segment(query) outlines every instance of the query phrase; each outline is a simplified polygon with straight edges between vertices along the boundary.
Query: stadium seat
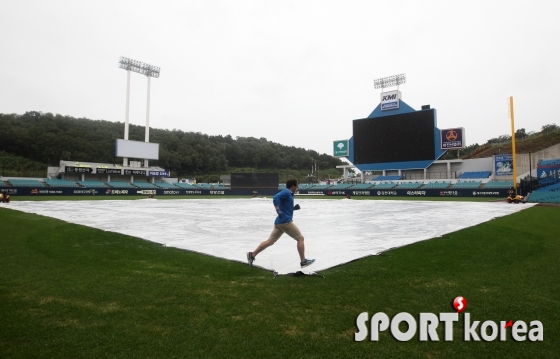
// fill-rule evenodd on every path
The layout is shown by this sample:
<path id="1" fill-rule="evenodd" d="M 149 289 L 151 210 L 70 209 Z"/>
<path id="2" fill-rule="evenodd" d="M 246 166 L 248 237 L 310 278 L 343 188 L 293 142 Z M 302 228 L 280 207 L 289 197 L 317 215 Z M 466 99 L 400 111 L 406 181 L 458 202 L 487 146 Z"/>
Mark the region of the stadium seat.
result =
<path id="1" fill-rule="evenodd" d="M 298 184 L 299 189 L 302 190 L 306 190 L 311 188 L 315 186 L 315 184 L 311 183 L 304 183 L 302 184 Z M 285 183 L 284 185 L 283 183 L 282 186 L 279 186 L 279 189 L 285 189 L 286 187 Z"/>
<path id="2" fill-rule="evenodd" d="M 377 184 L 373 187 L 371 188 L 376 190 L 379 189 L 391 189 L 395 187 L 396 185 L 396 183 L 391 182 L 388 182 L 384 183 Z"/>
<path id="3" fill-rule="evenodd" d="M 482 181 L 460 181 L 458 182 L 451 187 L 454 189 L 475 189 L 479 188 L 482 184 Z"/>
<path id="4" fill-rule="evenodd" d="M 490 177 L 492 173 L 491 171 L 468 171 L 470 172 L 465 172 L 461 174 L 458 178 L 463 179 L 482 179 Z"/>
<path id="5" fill-rule="evenodd" d="M 359 183 L 361 184 L 356 184 L 350 187 L 349 189 L 354 190 L 363 190 L 371 188 L 375 185 L 371 183 Z"/>
<path id="6" fill-rule="evenodd" d="M 122 189 L 134 189 L 138 187 L 136 187 L 127 182 L 121 181 L 113 181 L 109 182 L 106 182 L 107 185 L 113 188 Z"/>
<path id="7" fill-rule="evenodd" d="M 547 166 L 560 165 L 560 159 L 552 159 L 550 160 L 541 160 L 538 164 L 538 166 Z"/>
<path id="8" fill-rule="evenodd" d="M 99 181 L 93 180 L 88 180 L 84 181 L 77 181 L 77 183 L 83 187 L 87 188 L 91 188 L 108 187 L 105 183 Z"/>
<path id="9" fill-rule="evenodd" d="M 403 177 L 398 175 L 393 175 L 389 176 L 379 176 L 372 180 L 375 181 L 389 181 L 402 180 Z"/>
<path id="10" fill-rule="evenodd" d="M 399 184 L 394 188 L 397 189 L 417 189 L 421 187 L 424 183 L 422 182 L 404 182 Z"/>
<path id="11" fill-rule="evenodd" d="M 131 182 L 130 184 L 138 188 L 143 189 L 157 189 L 158 187 L 153 184 L 146 182 Z"/>
<path id="12" fill-rule="evenodd" d="M 330 187 L 329 190 L 344 190 L 349 188 L 352 187 L 352 184 L 337 184 Z"/>
<path id="13" fill-rule="evenodd" d="M 175 186 L 185 189 L 201 189 L 201 188 L 194 184 L 192 184 L 184 182 L 178 182 L 180 183 L 176 183 Z"/>
<path id="14" fill-rule="evenodd" d="M 51 187 L 79 187 L 77 183 L 69 180 L 63 179 L 44 179 L 43 181 Z"/>
<path id="15" fill-rule="evenodd" d="M 489 189 L 493 189 L 508 188 L 513 187 L 513 182 L 511 181 L 488 181 L 484 187 L 485 188 Z"/>
<path id="16" fill-rule="evenodd" d="M 538 189 L 532 192 L 528 197 L 527 201 L 531 203 L 560 203 L 560 182 Z"/>
<path id="17" fill-rule="evenodd" d="M 178 188 L 175 184 L 166 182 L 155 182 L 154 185 L 160 188 L 167 189 L 178 189 Z"/>
<path id="18" fill-rule="evenodd" d="M 448 181 L 444 181 L 440 182 L 437 181 L 433 182 L 429 182 L 425 184 L 422 188 L 423 189 L 444 189 L 448 188 L 451 184 L 452 183 Z"/>
<path id="19" fill-rule="evenodd" d="M 45 187 L 45 183 L 38 180 L 17 179 L 11 179 L 8 181 L 12 186 L 17 187 Z"/>
<path id="20" fill-rule="evenodd" d="M 322 185 L 318 184 L 320 185 L 315 185 L 313 188 L 313 190 L 321 190 L 330 189 L 331 187 L 331 185 Z"/>

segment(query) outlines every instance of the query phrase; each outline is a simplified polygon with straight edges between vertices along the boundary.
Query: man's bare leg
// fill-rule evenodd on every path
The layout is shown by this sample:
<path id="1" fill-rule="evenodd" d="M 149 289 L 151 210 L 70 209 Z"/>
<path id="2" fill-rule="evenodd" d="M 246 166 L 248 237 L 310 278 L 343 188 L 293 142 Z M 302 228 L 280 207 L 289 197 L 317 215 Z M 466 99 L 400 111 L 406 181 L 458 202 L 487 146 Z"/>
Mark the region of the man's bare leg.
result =
<path id="1" fill-rule="evenodd" d="M 264 250 L 275 243 L 275 241 L 270 239 L 268 239 L 260 243 L 256 249 L 252 252 L 252 256 L 255 257 L 256 257 L 256 255 Z"/>
<path id="2" fill-rule="evenodd" d="M 304 241 L 304 237 L 302 236 L 297 239 L 297 248 L 300 258 L 300 262 L 304 262 L 306 259 L 304 254 L 305 250 Z"/>

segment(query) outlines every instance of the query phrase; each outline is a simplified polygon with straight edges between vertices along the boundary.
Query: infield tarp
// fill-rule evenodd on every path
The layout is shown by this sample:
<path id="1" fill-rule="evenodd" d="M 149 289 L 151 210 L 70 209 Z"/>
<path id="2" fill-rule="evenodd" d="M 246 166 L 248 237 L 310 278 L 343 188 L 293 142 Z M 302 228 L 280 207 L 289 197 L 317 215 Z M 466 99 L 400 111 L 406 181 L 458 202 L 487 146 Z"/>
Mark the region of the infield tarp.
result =
<path id="1" fill-rule="evenodd" d="M 309 274 L 371 255 L 376 255 L 389 249 L 436 237 L 529 208 L 534 204 L 508 204 L 504 202 L 463 202 L 368 200 L 336 199 L 296 199 L 303 209 L 294 212 L 294 220 L 305 237 L 306 257 L 317 259 L 314 265 L 301 270 L 295 241 L 286 235 L 282 236 L 277 243 L 258 255 L 254 265 L 283 274 L 300 271 Z M 60 219 L 69 222 L 132 236 L 169 246 L 198 252 L 235 261 L 246 262 L 246 252 L 254 250 L 259 243 L 269 237 L 276 214 L 270 197 L 250 199 L 215 199 L 161 200 L 153 199 L 133 200 L 73 201 L 13 201 L 3 207 Z"/>

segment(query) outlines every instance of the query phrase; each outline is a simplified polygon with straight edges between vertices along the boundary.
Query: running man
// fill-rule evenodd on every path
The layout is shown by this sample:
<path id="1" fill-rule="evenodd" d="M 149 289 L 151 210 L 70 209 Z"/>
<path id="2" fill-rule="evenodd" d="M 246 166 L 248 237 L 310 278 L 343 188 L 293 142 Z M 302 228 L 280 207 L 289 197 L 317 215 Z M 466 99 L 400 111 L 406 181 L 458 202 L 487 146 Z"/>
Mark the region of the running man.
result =
<path id="1" fill-rule="evenodd" d="M 300 258 L 300 265 L 302 269 L 314 263 L 315 259 L 306 259 L 305 256 L 304 238 L 297 226 L 293 222 L 293 211 L 300 209 L 299 204 L 294 207 L 294 193 L 298 190 L 297 180 L 293 179 L 289 179 L 286 183 L 286 189 L 279 192 L 273 197 L 273 203 L 277 213 L 276 219 L 274 223 L 274 227 L 268 239 L 260 243 L 256 249 L 252 252 L 247 252 L 247 261 L 251 267 L 257 255 L 264 250 L 273 244 L 285 233 L 297 241 L 297 248 Z"/>

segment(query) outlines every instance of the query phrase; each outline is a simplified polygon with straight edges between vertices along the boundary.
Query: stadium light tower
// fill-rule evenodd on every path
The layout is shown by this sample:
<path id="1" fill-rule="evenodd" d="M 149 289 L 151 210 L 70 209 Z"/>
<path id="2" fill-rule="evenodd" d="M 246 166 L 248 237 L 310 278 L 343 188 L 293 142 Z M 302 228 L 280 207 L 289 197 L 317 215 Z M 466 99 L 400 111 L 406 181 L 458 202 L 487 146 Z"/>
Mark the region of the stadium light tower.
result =
<path id="1" fill-rule="evenodd" d="M 124 140 L 128 140 L 129 128 L 129 110 L 130 88 L 130 73 L 131 71 L 142 74 L 147 76 L 148 80 L 147 95 L 146 122 L 145 137 L 145 142 L 149 142 L 149 123 L 150 101 L 150 78 L 152 77 L 159 78 L 161 68 L 124 57 L 119 57 L 119 68 L 127 70 L 127 85 L 126 108 L 125 121 Z M 123 165 L 127 166 L 128 158 L 123 158 Z M 148 163 L 147 159 L 145 159 L 145 167 L 147 167 Z"/>
<path id="2" fill-rule="evenodd" d="M 396 75 L 377 79 L 374 80 L 374 85 L 375 89 L 381 88 L 383 93 L 383 89 L 387 87 L 395 86 L 396 84 L 398 90 L 399 85 L 402 84 L 406 83 L 406 75 L 404 74 L 398 74 L 400 75 Z"/>

